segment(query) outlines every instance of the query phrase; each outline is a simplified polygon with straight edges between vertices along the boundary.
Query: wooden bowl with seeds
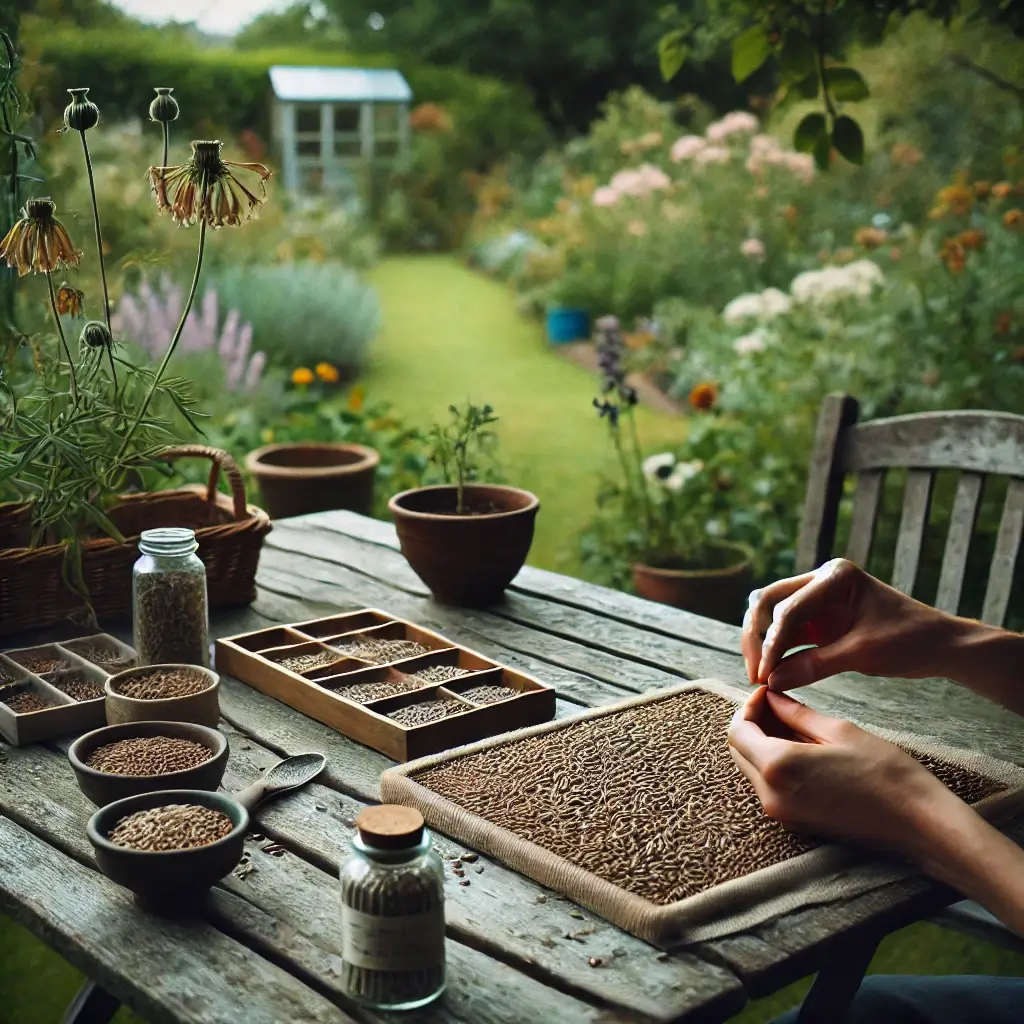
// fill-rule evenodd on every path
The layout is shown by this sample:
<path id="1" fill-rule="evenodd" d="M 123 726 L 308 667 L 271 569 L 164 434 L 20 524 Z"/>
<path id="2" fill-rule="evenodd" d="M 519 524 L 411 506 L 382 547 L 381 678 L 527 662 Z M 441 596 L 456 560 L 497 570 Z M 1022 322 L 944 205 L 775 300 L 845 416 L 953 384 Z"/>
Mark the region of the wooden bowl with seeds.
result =
<path id="1" fill-rule="evenodd" d="M 250 815 L 242 805 L 225 794 L 200 790 L 163 790 L 122 799 L 98 809 L 87 823 L 87 835 L 94 849 L 98 866 L 109 878 L 132 891 L 141 907 L 161 914 L 177 916 L 192 914 L 210 887 L 231 872 L 241 859 Z"/>
<path id="2" fill-rule="evenodd" d="M 118 724 L 98 729 L 81 736 L 69 747 L 68 756 L 81 790 L 94 804 L 101 805 L 139 794 L 165 789 L 189 789 L 215 791 L 222 780 L 229 753 L 228 740 L 218 730 L 190 723 L 167 721 L 150 721 Z"/>
<path id="3" fill-rule="evenodd" d="M 106 681 L 106 718 L 109 725 L 153 720 L 188 722 L 214 729 L 219 722 L 219 676 L 208 668 L 192 665 L 167 664 L 132 668 L 114 675 Z"/>

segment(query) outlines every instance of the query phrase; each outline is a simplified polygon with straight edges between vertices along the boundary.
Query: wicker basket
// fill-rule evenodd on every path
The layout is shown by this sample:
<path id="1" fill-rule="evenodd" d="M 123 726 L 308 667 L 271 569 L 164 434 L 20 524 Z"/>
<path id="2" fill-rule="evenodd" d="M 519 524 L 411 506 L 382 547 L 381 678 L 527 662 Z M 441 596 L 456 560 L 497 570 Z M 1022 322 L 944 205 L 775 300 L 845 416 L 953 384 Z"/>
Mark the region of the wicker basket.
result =
<path id="1" fill-rule="evenodd" d="M 263 539 L 272 527 L 266 512 L 247 504 L 243 479 L 232 457 L 224 451 L 194 444 L 170 449 L 160 457 L 169 461 L 185 457 L 203 457 L 213 461 L 207 488 L 195 487 L 122 496 L 109 515 L 126 539 L 122 544 L 107 537 L 86 541 L 83 547 L 84 578 L 97 619 L 129 616 L 132 608 L 132 568 L 138 556 L 137 539 L 142 530 L 159 527 L 186 527 L 196 530 L 199 555 L 206 567 L 210 608 L 247 605 L 255 598 L 255 575 Z M 64 583 L 65 543 L 27 548 L 30 508 L 26 505 L 0 506 L 0 635 L 47 626 L 83 611 L 83 601 Z M 231 488 L 231 498 L 217 493 L 222 468 Z"/>

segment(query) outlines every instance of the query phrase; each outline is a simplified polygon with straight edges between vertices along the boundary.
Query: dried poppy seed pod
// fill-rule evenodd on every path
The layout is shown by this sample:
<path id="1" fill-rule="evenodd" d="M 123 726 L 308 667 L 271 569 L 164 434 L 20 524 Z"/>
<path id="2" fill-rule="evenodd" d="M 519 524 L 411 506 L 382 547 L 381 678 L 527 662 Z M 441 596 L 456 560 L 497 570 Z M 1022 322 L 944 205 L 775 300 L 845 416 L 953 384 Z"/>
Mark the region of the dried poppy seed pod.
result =
<path id="1" fill-rule="evenodd" d="M 167 88 L 155 87 L 156 97 L 151 103 L 149 110 L 150 119 L 155 122 L 167 123 L 179 118 L 179 106 L 175 98 L 171 95 L 173 88 Z"/>
<path id="2" fill-rule="evenodd" d="M 87 98 L 88 88 L 67 89 L 72 98 L 64 112 L 64 125 L 68 129 L 84 132 L 92 128 L 99 122 L 99 111 L 97 106 Z"/>
<path id="3" fill-rule="evenodd" d="M 80 344 L 89 348 L 100 349 L 108 347 L 113 343 L 110 333 L 102 321 L 91 320 L 84 325 L 80 335 Z"/>

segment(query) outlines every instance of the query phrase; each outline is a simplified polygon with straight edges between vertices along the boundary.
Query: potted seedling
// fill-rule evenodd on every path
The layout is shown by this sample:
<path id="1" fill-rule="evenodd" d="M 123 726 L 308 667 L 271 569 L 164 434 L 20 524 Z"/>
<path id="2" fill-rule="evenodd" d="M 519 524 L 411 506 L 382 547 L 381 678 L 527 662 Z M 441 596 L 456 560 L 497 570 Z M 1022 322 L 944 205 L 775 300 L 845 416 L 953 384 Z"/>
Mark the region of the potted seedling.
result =
<path id="1" fill-rule="evenodd" d="M 394 495 L 389 504 L 403 552 L 411 567 L 440 602 L 466 606 L 480 606 L 496 602 L 525 562 L 532 540 L 539 503 L 535 495 L 522 489 L 479 481 L 491 460 L 497 439 L 491 427 L 498 420 L 491 406 L 468 403 L 464 408 L 450 407 L 451 421 L 433 426 L 428 436 L 430 461 L 443 477 L 445 484 L 417 488 Z"/>

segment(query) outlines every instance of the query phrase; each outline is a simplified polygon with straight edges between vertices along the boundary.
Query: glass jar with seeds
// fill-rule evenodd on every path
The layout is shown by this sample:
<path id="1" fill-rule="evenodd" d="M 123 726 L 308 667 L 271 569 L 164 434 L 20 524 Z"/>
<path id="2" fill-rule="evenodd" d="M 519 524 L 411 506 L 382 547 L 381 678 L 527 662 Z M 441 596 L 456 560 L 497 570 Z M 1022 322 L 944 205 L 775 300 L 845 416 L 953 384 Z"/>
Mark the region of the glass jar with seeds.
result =
<path id="1" fill-rule="evenodd" d="M 352 839 L 350 856 L 341 865 L 342 929 L 342 983 L 350 996 L 369 1006 L 384 1009 L 410 1009 L 427 1004 L 439 996 L 445 987 L 443 867 L 433 848 L 420 811 L 403 806 L 383 805 L 366 808 L 356 819 L 357 835 Z"/>
<path id="2" fill-rule="evenodd" d="M 190 664 L 209 667 L 209 655 L 206 569 L 196 553 L 198 546 L 193 529 L 167 528 L 144 531 L 139 539 L 140 556 L 133 569 L 133 591 L 134 645 L 141 665 L 170 664 Z"/>

